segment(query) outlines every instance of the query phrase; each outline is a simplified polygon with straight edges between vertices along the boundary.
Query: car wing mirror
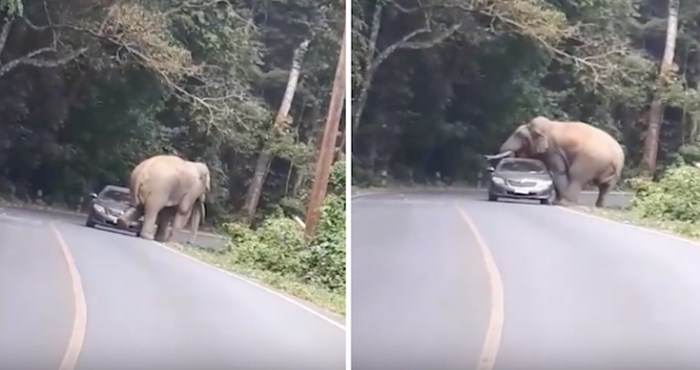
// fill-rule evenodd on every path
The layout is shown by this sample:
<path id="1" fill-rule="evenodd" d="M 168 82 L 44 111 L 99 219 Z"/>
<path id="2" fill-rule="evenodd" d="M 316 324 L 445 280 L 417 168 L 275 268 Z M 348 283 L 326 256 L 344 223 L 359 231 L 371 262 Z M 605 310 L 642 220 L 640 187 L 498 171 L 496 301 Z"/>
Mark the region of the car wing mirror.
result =
<path id="1" fill-rule="evenodd" d="M 91 199 L 97 199 L 97 197 L 98 197 L 96 193 L 90 193 L 89 196 Z"/>
<path id="2" fill-rule="evenodd" d="M 493 173 L 495 170 L 496 169 L 492 166 L 490 166 L 486 169 L 489 173 Z"/>

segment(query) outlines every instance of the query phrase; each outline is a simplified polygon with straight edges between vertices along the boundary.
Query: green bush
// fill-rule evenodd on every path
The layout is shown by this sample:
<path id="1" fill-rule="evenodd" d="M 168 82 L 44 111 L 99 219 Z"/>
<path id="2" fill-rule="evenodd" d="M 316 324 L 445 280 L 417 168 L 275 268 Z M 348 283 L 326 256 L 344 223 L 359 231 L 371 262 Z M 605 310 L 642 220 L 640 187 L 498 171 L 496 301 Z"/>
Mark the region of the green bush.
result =
<path id="1" fill-rule="evenodd" d="M 345 235 L 345 188 L 345 161 L 338 161 L 333 166 L 330 175 L 328 193 L 322 207 L 319 223 L 314 236 L 308 242 L 304 236 L 304 231 L 297 222 L 285 216 L 282 208 L 292 215 L 302 210 L 302 203 L 289 201 L 275 213 L 265 220 L 257 229 L 253 230 L 241 224 L 235 223 L 225 224 L 225 231 L 231 237 L 228 245 L 228 256 L 233 263 L 290 277 L 302 282 L 317 286 L 333 292 L 344 293 L 346 285 L 345 276 Z"/>
<path id="2" fill-rule="evenodd" d="M 303 232 L 295 221 L 285 218 L 280 217 L 267 219 L 258 229 L 254 231 L 240 224 L 227 224 L 227 230 L 231 238 L 229 249 L 232 258 L 235 262 L 259 269 L 282 274 L 298 275 L 302 272 L 301 255 L 305 246 Z"/>
<path id="3" fill-rule="evenodd" d="M 323 286 L 331 290 L 344 292 L 346 284 L 345 275 L 346 263 L 345 201 L 344 196 L 329 195 L 325 200 L 317 230 L 302 258 L 306 271 L 304 279 L 312 283 Z"/>
<path id="4" fill-rule="evenodd" d="M 316 233 L 307 244 L 302 229 L 294 220 L 283 217 L 275 217 L 265 220 L 259 228 L 254 230 L 237 223 L 227 224 L 225 228 L 231 239 L 228 244 L 229 256 L 234 263 L 295 278 L 300 281 L 322 287 L 330 291 L 344 293 L 346 284 L 345 277 L 345 196 L 329 194 L 325 199 Z"/>
<path id="5" fill-rule="evenodd" d="M 666 172 L 657 183 L 646 180 L 631 179 L 630 183 L 634 190 L 634 195 L 631 207 L 643 217 L 667 221 L 679 221 L 693 223 L 700 220 L 700 169 L 685 164 L 668 168 Z"/>
<path id="6" fill-rule="evenodd" d="M 346 164 L 344 160 L 339 160 L 333 164 L 330 175 L 328 189 L 328 193 L 338 195 L 345 194 L 346 186 Z"/>

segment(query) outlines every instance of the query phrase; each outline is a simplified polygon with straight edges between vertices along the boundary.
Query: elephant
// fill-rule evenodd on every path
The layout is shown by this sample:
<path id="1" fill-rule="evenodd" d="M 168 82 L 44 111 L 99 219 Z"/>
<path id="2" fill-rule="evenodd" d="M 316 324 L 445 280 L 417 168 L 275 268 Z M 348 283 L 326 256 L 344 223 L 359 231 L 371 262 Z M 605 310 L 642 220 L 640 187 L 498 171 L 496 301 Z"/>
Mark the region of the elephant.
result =
<path id="1" fill-rule="evenodd" d="M 518 126 L 501 147 L 499 154 L 485 156 L 490 160 L 512 156 L 539 159 L 546 164 L 552 176 L 556 194 L 554 204 L 578 203 L 578 198 L 583 187 L 589 183 L 598 187 L 598 195 L 595 205 L 599 208 L 604 206 L 605 198 L 620 178 L 625 159 L 625 153 L 620 144 L 608 133 L 587 123 L 576 121 L 555 121 L 539 115 L 526 124 Z"/>
<path id="2" fill-rule="evenodd" d="M 195 240 L 200 223 L 205 219 L 205 199 L 211 188 L 210 171 L 205 163 L 189 161 L 173 155 L 156 155 L 141 162 L 133 169 L 130 175 L 129 187 L 131 194 L 131 207 L 118 219 L 118 225 L 122 228 L 130 222 L 144 216 L 143 224 L 140 236 L 145 239 L 163 242 L 170 240 L 174 229 L 182 230 L 189 219 L 191 228 L 190 243 Z"/>

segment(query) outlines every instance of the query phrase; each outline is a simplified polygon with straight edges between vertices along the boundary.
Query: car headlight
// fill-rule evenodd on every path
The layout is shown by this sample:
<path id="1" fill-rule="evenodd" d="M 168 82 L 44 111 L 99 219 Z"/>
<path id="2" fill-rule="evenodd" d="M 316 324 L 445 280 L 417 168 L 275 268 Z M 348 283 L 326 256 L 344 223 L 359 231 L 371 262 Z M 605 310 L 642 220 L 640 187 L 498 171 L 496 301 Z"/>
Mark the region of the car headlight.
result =
<path id="1" fill-rule="evenodd" d="M 104 207 L 100 205 L 96 204 L 94 204 L 93 207 L 97 212 L 101 213 L 105 213 L 106 211 Z"/>
<path id="2" fill-rule="evenodd" d="M 492 181 L 496 184 L 501 185 L 505 185 L 505 180 L 499 177 L 492 177 Z"/>

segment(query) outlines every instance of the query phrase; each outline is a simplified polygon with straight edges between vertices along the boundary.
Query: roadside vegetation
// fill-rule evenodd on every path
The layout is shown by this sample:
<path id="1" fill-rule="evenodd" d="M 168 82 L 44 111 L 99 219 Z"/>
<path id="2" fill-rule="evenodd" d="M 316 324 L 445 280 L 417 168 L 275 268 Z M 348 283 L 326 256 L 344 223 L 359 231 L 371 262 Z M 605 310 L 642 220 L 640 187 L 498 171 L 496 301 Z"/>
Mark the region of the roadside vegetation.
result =
<path id="1" fill-rule="evenodd" d="M 133 166 L 149 156 L 168 153 L 207 163 L 212 173 L 212 191 L 207 200 L 207 229 L 224 233 L 229 240 L 225 256 L 198 251 L 200 258 L 219 261 L 242 272 L 268 276 L 262 280 L 308 298 L 321 297 L 338 311 L 344 303 L 345 242 L 344 237 L 344 179 L 334 178 L 321 225 L 311 241 L 301 239 L 302 228 L 293 218 L 304 219 L 344 26 L 344 2 L 336 0 L 311 1 L 155 0 L 132 1 L 0 0 L 0 198 L 7 202 L 35 205 L 77 211 L 89 202 L 88 194 L 109 184 L 124 185 Z M 286 93 L 292 70 L 300 73 L 293 96 Z M 336 170 L 345 165 L 341 154 L 334 157 Z M 320 294 L 303 293 L 316 289 Z"/>
<path id="2" fill-rule="evenodd" d="M 658 181 L 636 178 L 629 180 L 633 196 L 629 207 L 621 210 L 601 209 L 587 209 L 592 213 L 622 222 L 659 229 L 693 239 L 700 240 L 700 167 L 694 164 L 687 164 L 681 159 L 666 170 L 660 177 Z"/>
<path id="3" fill-rule="evenodd" d="M 346 209 L 345 180 L 345 161 L 339 161 L 334 164 L 331 178 L 330 193 L 325 199 L 319 226 L 314 236 L 306 241 L 302 229 L 297 222 L 281 214 L 267 218 L 255 231 L 240 223 L 223 224 L 226 231 L 232 237 L 223 251 L 212 252 L 190 247 L 177 246 L 196 257 L 220 267 L 249 276 L 262 282 L 307 300 L 341 315 L 345 314 L 346 271 L 345 256 L 345 213 Z"/>

